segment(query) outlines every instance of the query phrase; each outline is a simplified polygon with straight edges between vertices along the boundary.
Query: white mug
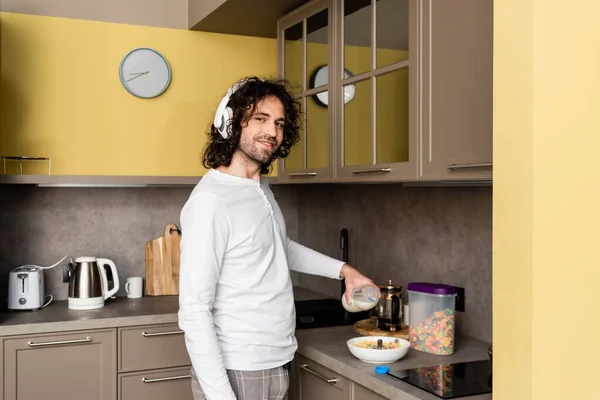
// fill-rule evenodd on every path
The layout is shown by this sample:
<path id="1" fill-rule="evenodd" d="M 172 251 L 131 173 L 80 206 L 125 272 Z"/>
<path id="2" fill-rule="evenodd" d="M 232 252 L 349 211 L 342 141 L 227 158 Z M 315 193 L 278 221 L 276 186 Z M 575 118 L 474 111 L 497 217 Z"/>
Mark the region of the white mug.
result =
<path id="1" fill-rule="evenodd" d="M 125 289 L 128 298 L 141 298 L 143 290 L 143 277 L 129 277 L 126 281 L 125 285 Z"/>

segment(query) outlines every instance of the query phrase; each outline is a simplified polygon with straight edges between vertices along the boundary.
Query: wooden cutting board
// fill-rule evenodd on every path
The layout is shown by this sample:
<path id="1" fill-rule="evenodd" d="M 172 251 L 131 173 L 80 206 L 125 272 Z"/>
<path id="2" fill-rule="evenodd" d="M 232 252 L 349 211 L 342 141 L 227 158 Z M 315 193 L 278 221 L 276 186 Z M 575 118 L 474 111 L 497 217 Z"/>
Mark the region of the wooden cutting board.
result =
<path id="1" fill-rule="evenodd" d="M 372 321 L 368 319 L 358 321 L 354 324 L 354 328 L 355 332 L 365 336 L 387 336 L 401 338 L 409 341 L 409 326 L 402 324 L 400 331 L 392 332 L 380 329 L 376 325 L 376 321 Z"/>
<path id="2" fill-rule="evenodd" d="M 173 295 L 178 295 L 180 258 L 180 231 L 175 224 L 168 224 L 165 228 L 164 236 L 153 240 L 146 243 L 146 295 L 150 296 Z"/>

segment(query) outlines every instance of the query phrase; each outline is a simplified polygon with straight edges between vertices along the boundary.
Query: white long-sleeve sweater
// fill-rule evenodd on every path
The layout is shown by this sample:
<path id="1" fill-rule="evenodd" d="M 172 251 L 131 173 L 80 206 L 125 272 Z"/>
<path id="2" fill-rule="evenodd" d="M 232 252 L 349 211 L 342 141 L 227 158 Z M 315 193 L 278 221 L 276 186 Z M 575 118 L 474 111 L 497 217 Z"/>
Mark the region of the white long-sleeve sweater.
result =
<path id="1" fill-rule="evenodd" d="M 185 341 L 191 361 L 207 400 L 236 400 L 225 370 L 261 370 L 280 366 L 293 359 L 297 346 L 295 335 L 295 312 L 290 270 L 340 279 L 340 273 L 343 263 L 296 243 L 287 237 L 285 221 L 272 192 L 266 183 L 234 176 L 210 169 L 193 190 L 181 213 L 182 240 L 180 245 L 179 326 L 185 333 Z"/>

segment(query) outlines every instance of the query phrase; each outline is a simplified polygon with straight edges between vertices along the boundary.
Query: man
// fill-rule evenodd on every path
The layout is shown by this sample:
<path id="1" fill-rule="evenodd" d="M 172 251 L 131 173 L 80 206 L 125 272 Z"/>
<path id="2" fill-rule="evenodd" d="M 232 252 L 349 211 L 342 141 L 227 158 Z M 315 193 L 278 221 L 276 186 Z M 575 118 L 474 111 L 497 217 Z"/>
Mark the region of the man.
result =
<path id="1" fill-rule="evenodd" d="M 179 325 L 185 332 L 185 341 L 192 363 L 192 388 L 195 400 L 277 400 L 285 398 L 289 384 L 289 377 L 284 365 L 293 359 L 297 346 L 295 335 L 295 312 L 290 270 L 346 280 L 347 295 L 354 287 L 373 282 L 349 265 L 295 243 L 287 237 L 285 221 L 272 192 L 261 176 L 269 172 L 272 162 L 278 157 L 286 157 L 299 138 L 299 105 L 281 82 L 248 78 L 234 85 L 220 103 L 209 133 L 209 141 L 204 153 L 204 164 L 208 171 L 192 192 L 181 213 L 182 236 L 180 262 Z"/>

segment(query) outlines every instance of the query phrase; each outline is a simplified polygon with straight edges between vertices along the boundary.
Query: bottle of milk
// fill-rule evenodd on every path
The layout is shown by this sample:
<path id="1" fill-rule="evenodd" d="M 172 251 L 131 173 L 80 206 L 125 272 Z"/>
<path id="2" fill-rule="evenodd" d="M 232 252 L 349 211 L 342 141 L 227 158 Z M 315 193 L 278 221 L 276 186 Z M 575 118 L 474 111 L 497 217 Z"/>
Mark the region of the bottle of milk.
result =
<path id="1" fill-rule="evenodd" d="M 355 312 L 366 311 L 376 306 L 381 296 L 380 290 L 378 287 L 371 285 L 364 285 L 353 289 L 351 296 L 351 304 L 347 304 L 346 297 L 344 294 L 342 297 L 342 303 L 344 308 L 349 312 Z"/>

